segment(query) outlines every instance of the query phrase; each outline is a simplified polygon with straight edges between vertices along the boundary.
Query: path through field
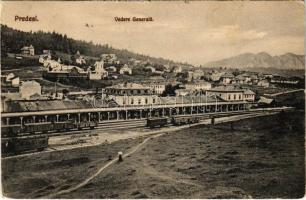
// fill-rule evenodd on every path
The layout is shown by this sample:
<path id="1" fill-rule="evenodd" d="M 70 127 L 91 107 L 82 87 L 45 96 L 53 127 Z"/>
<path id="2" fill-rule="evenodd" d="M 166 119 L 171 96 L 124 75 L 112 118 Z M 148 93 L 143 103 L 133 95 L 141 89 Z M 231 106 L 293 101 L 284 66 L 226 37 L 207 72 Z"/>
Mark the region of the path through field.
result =
<path id="1" fill-rule="evenodd" d="M 53 198 L 59 195 L 60 195 L 72 192 L 86 185 L 87 184 L 96 177 L 107 168 L 113 164 L 119 161 L 117 157 L 116 159 L 114 159 L 103 166 L 95 173 L 77 185 L 73 187 L 53 193 L 49 195 L 42 197 L 43 198 Z M 134 153 L 138 150 L 150 140 L 154 138 L 156 138 L 162 135 L 163 135 L 163 133 L 159 133 L 161 134 L 154 135 L 143 140 L 143 142 L 134 147 L 131 151 L 124 155 L 123 158 L 124 158 Z"/>

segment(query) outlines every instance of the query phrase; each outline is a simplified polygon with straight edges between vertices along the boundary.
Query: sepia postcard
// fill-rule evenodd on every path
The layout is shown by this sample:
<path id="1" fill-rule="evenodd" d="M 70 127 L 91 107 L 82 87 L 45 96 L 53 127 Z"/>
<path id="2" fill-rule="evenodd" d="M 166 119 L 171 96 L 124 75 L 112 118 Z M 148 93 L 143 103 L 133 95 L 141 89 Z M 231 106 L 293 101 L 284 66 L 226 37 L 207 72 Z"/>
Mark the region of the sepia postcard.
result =
<path id="1" fill-rule="evenodd" d="M 252 199 L 277 198 L 292 199 L 303 198 L 305 194 L 305 90 L 305 5 L 303 1 L 1 1 L 1 198 L 34 199 Z"/>

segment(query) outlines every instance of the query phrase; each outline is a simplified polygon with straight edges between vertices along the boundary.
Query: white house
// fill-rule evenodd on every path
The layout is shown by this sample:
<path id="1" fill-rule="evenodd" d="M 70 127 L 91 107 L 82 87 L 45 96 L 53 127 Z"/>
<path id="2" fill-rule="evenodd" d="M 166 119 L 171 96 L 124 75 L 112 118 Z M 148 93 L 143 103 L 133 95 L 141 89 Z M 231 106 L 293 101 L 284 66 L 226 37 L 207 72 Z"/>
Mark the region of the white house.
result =
<path id="1" fill-rule="evenodd" d="M 94 65 L 95 68 L 95 72 L 98 73 L 102 74 L 106 72 L 106 70 L 104 68 L 104 62 L 102 61 L 96 61 Z"/>
<path id="2" fill-rule="evenodd" d="M 193 71 L 189 71 L 187 72 L 186 73 L 188 83 L 189 82 L 193 80 Z"/>
<path id="3" fill-rule="evenodd" d="M 192 82 L 185 84 L 185 89 L 191 91 L 207 90 L 210 90 L 211 88 L 211 83 L 204 81 L 196 81 Z"/>
<path id="4" fill-rule="evenodd" d="M 147 66 L 146 68 L 145 66 L 145 70 L 150 71 L 152 73 L 153 73 L 157 70 L 155 68 L 151 66 Z"/>
<path id="5" fill-rule="evenodd" d="M 39 58 L 39 63 L 43 64 L 47 61 L 50 61 L 51 59 L 51 55 L 49 54 L 42 54 L 44 55 L 40 55 Z"/>
<path id="6" fill-rule="evenodd" d="M 269 82 L 266 80 L 261 80 L 259 81 L 258 81 L 257 85 L 263 87 L 269 87 Z"/>
<path id="7" fill-rule="evenodd" d="M 129 66 L 128 68 L 128 65 L 125 64 L 120 70 L 119 73 L 122 74 L 126 74 L 131 75 L 132 74 L 132 70 Z"/>
<path id="8" fill-rule="evenodd" d="M 31 45 L 29 46 L 25 46 L 22 48 L 21 49 L 21 54 L 26 55 L 34 56 L 35 54 L 35 50 L 33 46 Z"/>
<path id="9" fill-rule="evenodd" d="M 12 80 L 15 76 L 15 74 L 13 73 L 8 73 L 10 74 L 6 75 L 6 81 L 11 81 L 11 78 Z"/>
<path id="10" fill-rule="evenodd" d="M 190 94 L 190 90 L 184 89 L 178 89 L 176 90 L 175 91 L 175 95 L 178 96 L 188 96 L 186 95 Z"/>
<path id="11" fill-rule="evenodd" d="M 85 64 L 86 64 L 86 60 L 85 60 L 84 56 L 78 56 L 80 57 L 76 58 L 76 63 L 78 64 L 82 64 L 80 65 Z"/>
<path id="12" fill-rule="evenodd" d="M 212 89 L 207 91 L 207 95 L 210 96 L 214 95 L 218 96 L 222 99 L 226 101 L 242 101 L 244 98 L 244 90 L 242 89 L 235 88 L 231 86 L 223 87 L 225 86 L 221 86 L 213 88 Z"/>
<path id="13" fill-rule="evenodd" d="M 89 79 L 92 80 L 101 80 L 103 78 L 108 76 L 108 72 L 104 69 L 104 62 L 103 60 L 101 61 L 96 61 L 94 65 L 95 69 L 94 71 L 90 72 L 89 73 Z"/>
<path id="14" fill-rule="evenodd" d="M 165 91 L 166 85 L 162 83 L 151 83 L 149 87 L 150 87 L 152 91 L 156 94 L 159 94 L 160 95 Z"/>
<path id="15" fill-rule="evenodd" d="M 227 74 L 223 74 L 220 78 L 220 80 L 223 84 L 227 84 L 225 85 L 232 83 L 232 80 L 236 77 L 234 75 L 230 73 L 225 73 Z"/>
<path id="16" fill-rule="evenodd" d="M 239 74 L 241 75 L 236 76 L 236 78 L 235 78 L 237 83 L 242 84 L 247 84 L 251 82 L 251 76 L 245 73 L 243 74 Z"/>
<path id="17" fill-rule="evenodd" d="M 4 75 L 2 76 L 3 80 L 1 81 L 3 81 L 7 84 L 9 84 L 13 87 L 18 87 L 20 83 L 20 78 L 14 75 L 16 74 L 12 73 L 9 73 L 8 75 Z"/>
<path id="18" fill-rule="evenodd" d="M 233 87 L 234 86 L 221 86 L 213 88 L 212 89 L 207 91 L 207 95 L 212 96 L 210 95 L 215 95 L 226 101 L 245 101 L 243 100 L 252 101 L 252 103 L 255 99 L 255 94 L 253 91 L 249 90 L 242 89 Z"/>
<path id="19" fill-rule="evenodd" d="M 142 95 L 135 95 L 131 96 L 125 95 L 122 96 L 118 95 L 110 95 L 109 98 L 115 101 L 118 105 L 123 106 L 136 106 L 156 104 L 161 104 L 161 99 L 156 95 L 150 95 L 146 96 Z"/>
<path id="20" fill-rule="evenodd" d="M 11 85 L 14 87 L 18 87 L 20 83 L 20 78 L 19 77 L 15 77 L 11 79 Z"/>
<path id="21" fill-rule="evenodd" d="M 43 50 L 43 54 L 47 55 L 51 55 L 51 50 Z"/>
<path id="22" fill-rule="evenodd" d="M 181 73 L 182 71 L 182 67 L 180 66 L 174 66 L 172 70 L 173 73 Z"/>
<path id="23" fill-rule="evenodd" d="M 116 60 L 117 58 L 116 54 L 102 54 L 101 57 L 103 61 L 104 59 L 104 61 L 109 59 Z"/>
<path id="24" fill-rule="evenodd" d="M 55 69 L 61 69 L 61 67 L 62 65 L 58 62 L 54 60 L 44 60 L 43 65 L 48 71 L 53 71 Z"/>
<path id="25" fill-rule="evenodd" d="M 255 93 L 252 91 L 248 89 L 249 90 L 245 90 L 244 93 L 244 100 L 254 102 L 255 100 Z"/>

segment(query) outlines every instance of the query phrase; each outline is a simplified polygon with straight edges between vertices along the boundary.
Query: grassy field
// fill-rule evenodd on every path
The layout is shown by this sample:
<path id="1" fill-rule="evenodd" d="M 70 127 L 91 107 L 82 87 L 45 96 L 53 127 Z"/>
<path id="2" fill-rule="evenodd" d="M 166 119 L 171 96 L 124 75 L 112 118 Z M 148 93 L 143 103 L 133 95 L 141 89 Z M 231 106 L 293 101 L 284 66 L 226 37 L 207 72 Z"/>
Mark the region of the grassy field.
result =
<path id="1" fill-rule="evenodd" d="M 21 67 L 20 68 L 12 69 L 5 70 L 5 69 L 2 70 L 2 74 L 14 73 L 16 77 L 17 76 L 21 78 L 19 79 L 29 79 L 42 78 L 42 70 L 41 66 L 37 66 L 39 65 L 35 66 Z"/>
<path id="2" fill-rule="evenodd" d="M 2 70 L 9 70 L 16 69 L 25 68 L 33 66 L 37 66 L 40 65 L 38 61 L 38 57 L 34 56 L 36 57 L 30 58 L 24 58 L 20 60 L 14 58 L 8 57 L 2 57 L 1 60 L 1 66 Z"/>
<path id="3" fill-rule="evenodd" d="M 285 114 L 244 120 L 230 124 L 221 124 L 214 127 L 204 126 L 199 126 L 167 134 L 151 140 L 137 152 L 125 158 L 123 162 L 112 165 L 85 186 L 73 192 L 61 195 L 55 198 L 250 198 L 303 198 L 305 188 L 304 129 L 304 111 Z M 58 152 L 52 152 L 15 159 L 2 160 L 2 181 L 4 194 L 9 197 L 18 198 L 34 198 L 72 187 L 101 167 L 108 159 L 108 155 L 116 156 L 117 151 L 125 152 L 143 140 L 143 138 L 118 141 L 108 145 L 102 145 Z"/>
<path id="4" fill-rule="evenodd" d="M 103 166 L 108 161 L 110 156 L 112 158 L 116 156 L 118 151 L 127 151 L 127 150 L 141 141 L 141 139 L 137 139 L 133 140 L 129 140 L 119 141 L 110 145 L 108 144 L 104 144 L 97 146 L 53 152 L 49 152 L 41 154 L 35 154 L 29 157 L 13 158 L 6 160 L 2 160 L 2 184 L 3 194 L 8 197 L 15 198 L 36 198 L 59 190 L 64 189 L 76 184 L 88 176 L 96 171 L 98 167 Z"/>

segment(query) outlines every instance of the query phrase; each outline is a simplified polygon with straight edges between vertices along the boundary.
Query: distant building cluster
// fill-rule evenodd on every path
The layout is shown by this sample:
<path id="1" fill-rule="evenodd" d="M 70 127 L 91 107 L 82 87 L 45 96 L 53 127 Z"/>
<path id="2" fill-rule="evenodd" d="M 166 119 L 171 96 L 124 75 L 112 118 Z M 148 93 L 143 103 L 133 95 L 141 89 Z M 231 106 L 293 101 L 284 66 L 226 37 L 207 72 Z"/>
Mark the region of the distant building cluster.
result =
<path id="1" fill-rule="evenodd" d="M 295 78 L 289 78 L 278 75 L 222 68 L 218 69 L 207 69 L 199 67 L 187 67 L 184 65 L 170 63 L 166 64 L 162 64 L 148 60 L 141 60 L 132 58 L 125 60 L 118 58 L 116 54 L 102 54 L 97 58 L 83 55 L 78 51 L 69 57 L 75 59 L 71 62 L 63 62 L 64 58 L 60 56 L 54 56 L 53 52 L 47 49 L 42 51 L 41 55 L 35 55 L 35 51 L 34 46 L 30 45 L 22 47 L 17 57 L 37 57 L 43 69 L 43 78 L 56 82 L 60 79 L 75 80 L 81 79 L 96 82 L 104 83 L 105 80 L 111 80 L 113 85 L 97 90 L 96 95 L 102 92 L 101 99 L 119 106 L 151 105 L 169 103 L 169 102 L 176 103 L 180 98 L 183 103 L 185 98 L 192 103 L 194 99 L 209 98 L 218 101 L 242 101 L 255 102 L 258 88 L 268 88 L 273 87 L 277 84 L 297 85 L 301 79 Z M 1 95 L 4 100 L 23 100 L 23 101 L 36 99 L 41 100 L 50 100 L 68 98 L 64 93 L 55 91 L 44 94 L 42 91 L 43 85 L 40 80 L 23 80 L 12 73 L 1 75 L 1 84 L 6 91 Z M 95 98 L 92 92 L 86 91 L 72 93 L 75 99 L 79 99 L 86 100 Z M 268 102 L 271 100 L 264 97 L 259 97 L 261 102 Z"/>
<path id="2" fill-rule="evenodd" d="M 87 65 L 85 57 L 81 55 L 78 51 L 76 54 L 76 59 L 75 63 L 78 65 L 66 65 L 62 63 L 60 59 L 56 60 L 51 59 L 51 54 L 42 54 L 40 57 L 39 62 L 43 64 L 45 70 L 44 73 L 44 77 L 51 79 L 66 78 L 87 78 L 90 80 L 100 80 L 108 78 L 118 78 L 118 75 L 132 75 L 132 70 L 127 64 L 123 65 L 118 71 L 118 68 L 120 67 L 110 66 L 110 64 L 120 64 L 115 54 L 102 54 L 101 59 L 96 61 L 93 65 Z"/>
<path id="3" fill-rule="evenodd" d="M 103 54 L 102 53 L 101 58 L 105 63 L 110 64 L 118 64 L 116 65 L 120 64 L 120 62 L 117 57 L 116 54 Z"/>
<path id="4" fill-rule="evenodd" d="M 234 75 L 233 72 L 224 72 L 216 71 L 212 71 L 206 74 L 204 78 L 213 82 L 217 82 L 224 85 L 257 85 L 265 87 L 268 87 L 267 82 L 265 82 L 266 78 L 263 74 L 252 72 L 245 72 Z"/>

